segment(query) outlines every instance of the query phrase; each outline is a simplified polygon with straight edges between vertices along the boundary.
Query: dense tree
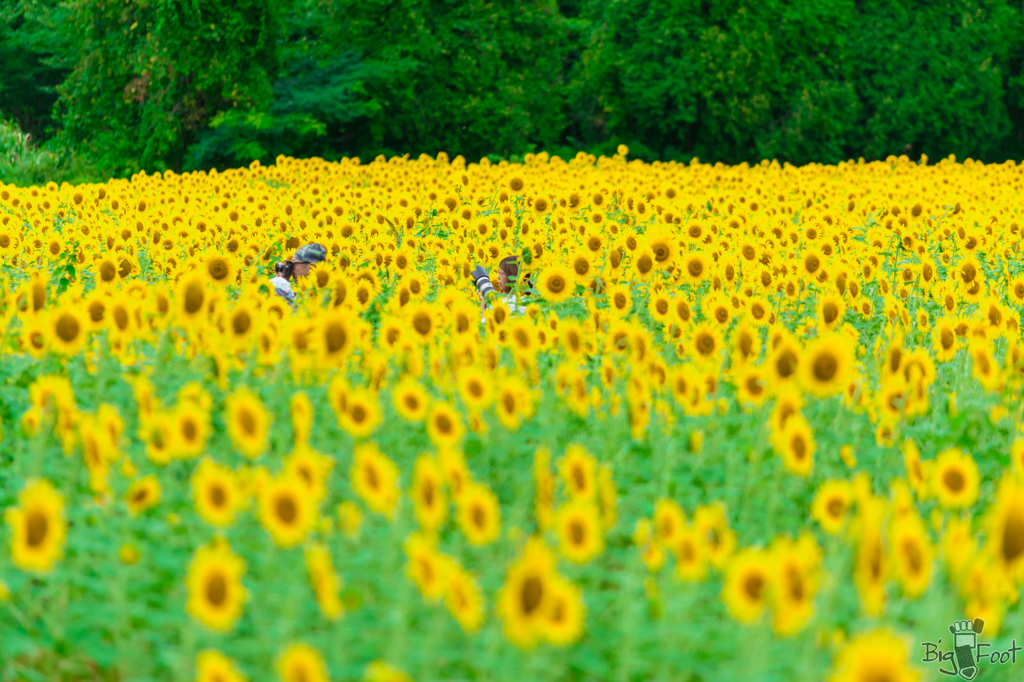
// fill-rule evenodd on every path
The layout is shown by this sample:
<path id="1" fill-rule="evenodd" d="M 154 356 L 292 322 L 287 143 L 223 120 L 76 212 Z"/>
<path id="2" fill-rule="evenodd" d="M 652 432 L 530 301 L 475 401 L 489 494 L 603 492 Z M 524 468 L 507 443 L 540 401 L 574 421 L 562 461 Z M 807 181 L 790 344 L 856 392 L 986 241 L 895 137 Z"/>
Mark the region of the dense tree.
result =
<path id="1" fill-rule="evenodd" d="M 447 151 L 451 156 L 518 155 L 541 148 L 564 154 L 582 149 L 606 153 L 623 141 L 641 158 L 753 161 L 771 157 L 798 163 L 905 153 L 1001 160 L 1024 155 L 1024 51 L 1021 0 L 764 0 L 755 4 L 729 0 L 139 0 L 11 0 L 0 9 L 0 56 L 9 67 L 0 72 L 0 113 L 35 135 L 86 153 L 103 172 L 124 175 L 140 170 L 205 168 L 271 160 L 278 154 L 327 157 Z"/>

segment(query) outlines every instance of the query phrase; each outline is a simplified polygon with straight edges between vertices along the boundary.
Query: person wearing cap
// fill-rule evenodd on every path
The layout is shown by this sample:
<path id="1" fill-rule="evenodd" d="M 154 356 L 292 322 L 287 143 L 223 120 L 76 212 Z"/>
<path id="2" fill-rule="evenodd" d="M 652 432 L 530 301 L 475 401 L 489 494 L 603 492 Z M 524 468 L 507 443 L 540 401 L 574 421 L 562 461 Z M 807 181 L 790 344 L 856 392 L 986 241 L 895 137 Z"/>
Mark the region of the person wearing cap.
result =
<path id="1" fill-rule="evenodd" d="M 520 284 L 520 291 L 515 291 L 514 284 L 520 273 L 518 256 L 513 255 L 504 258 L 499 262 L 496 283 L 492 290 L 497 294 L 504 295 L 497 299 L 503 301 L 508 307 L 511 315 L 522 314 L 526 312 L 525 306 L 520 305 L 523 301 L 523 297 L 529 295 L 532 285 L 529 277 L 524 277 Z M 482 322 L 486 321 L 486 310 L 488 306 L 488 300 L 483 291 L 477 291 L 481 306 Z M 485 271 L 481 270 L 490 286 L 490 280 Z"/>
<path id="2" fill-rule="evenodd" d="M 276 263 L 275 268 L 275 276 L 271 281 L 277 295 L 283 298 L 291 304 L 295 299 L 295 294 L 292 288 L 290 279 L 308 276 L 313 264 L 325 261 L 327 252 L 323 245 L 316 243 L 310 243 L 299 248 L 295 253 L 290 261 Z"/>

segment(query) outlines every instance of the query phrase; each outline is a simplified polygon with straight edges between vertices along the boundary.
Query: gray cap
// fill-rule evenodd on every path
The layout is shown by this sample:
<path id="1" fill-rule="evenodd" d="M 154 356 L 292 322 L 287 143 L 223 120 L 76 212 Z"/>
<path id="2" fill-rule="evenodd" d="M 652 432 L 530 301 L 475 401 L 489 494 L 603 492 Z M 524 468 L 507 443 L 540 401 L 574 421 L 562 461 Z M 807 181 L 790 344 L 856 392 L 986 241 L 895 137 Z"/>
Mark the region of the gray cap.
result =
<path id="1" fill-rule="evenodd" d="M 308 263 L 315 263 L 325 261 L 327 253 L 325 247 L 317 243 L 310 243 L 299 248 L 295 253 L 292 260 L 295 262 Z"/>

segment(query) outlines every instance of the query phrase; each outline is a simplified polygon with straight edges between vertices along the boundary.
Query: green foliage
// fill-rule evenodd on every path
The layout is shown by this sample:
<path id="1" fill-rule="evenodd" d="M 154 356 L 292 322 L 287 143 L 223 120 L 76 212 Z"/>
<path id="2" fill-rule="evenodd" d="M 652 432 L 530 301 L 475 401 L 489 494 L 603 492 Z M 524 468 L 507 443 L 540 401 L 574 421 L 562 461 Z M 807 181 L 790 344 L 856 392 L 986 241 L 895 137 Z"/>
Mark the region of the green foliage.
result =
<path id="1" fill-rule="evenodd" d="M 370 121 L 369 139 L 361 140 L 363 147 L 414 153 L 446 150 L 478 157 L 494 151 L 506 156 L 558 143 L 565 125 L 564 66 L 570 49 L 571 27 L 552 0 L 516 0 L 497 4 L 476 0 L 454 3 L 442 0 L 333 0 L 327 20 L 337 26 L 337 43 L 359 46 L 367 57 L 391 65 L 415 62 L 404 78 L 376 81 L 367 88 L 380 103 L 382 111 Z"/>
<path id="2" fill-rule="evenodd" d="M 273 160 L 278 154 L 327 157 L 447 151 L 451 156 L 510 158 L 543 148 L 566 156 L 581 149 L 608 154 L 621 142 L 643 159 L 754 161 L 769 157 L 801 164 L 897 154 L 972 157 L 990 161 L 1024 157 L 1024 58 L 1022 6 L 1009 0 L 848 0 L 740 2 L 736 0 L 513 0 L 499 5 L 479 0 L 146 0 L 128 3 L 111 0 L 14 0 L 0 9 L 0 110 L 37 139 L 62 134 L 98 162 L 98 174 L 124 176 L 140 170 L 211 168 Z"/>
<path id="3" fill-rule="evenodd" d="M 594 0 L 585 7 L 592 31 L 589 45 L 577 67 L 572 85 L 577 132 L 586 143 L 607 139 L 637 140 L 635 151 L 650 149 L 654 156 L 674 158 L 689 156 L 734 161 L 776 158 L 799 162 L 833 162 L 860 155 L 875 158 L 906 152 L 991 158 L 1021 153 L 1021 148 L 1006 149 L 1011 105 L 1004 93 L 1013 42 L 1020 22 L 1020 12 L 1001 1 L 977 3 L 947 2 L 829 0 L 817 3 L 772 0 L 747 7 L 738 2 L 703 3 L 644 0 L 612 3 Z"/>
<path id="4" fill-rule="evenodd" d="M 79 0 L 70 5 L 68 21 L 81 31 L 78 64 L 60 89 L 62 114 L 69 133 L 101 153 L 106 165 L 117 175 L 144 169 L 180 168 L 187 148 L 220 112 L 232 109 L 261 110 L 270 98 L 270 84 L 277 67 L 278 4 L 268 0 L 193 0 L 189 2 L 121 2 L 114 0 Z"/>
<path id="5" fill-rule="evenodd" d="M 361 62 L 354 53 L 345 53 L 321 65 L 311 56 L 303 55 L 286 65 L 280 78 L 274 84 L 272 102 L 267 112 L 232 109 L 220 113 L 210 123 L 210 129 L 201 134 L 198 142 L 190 148 L 186 166 L 193 168 L 245 164 L 255 159 L 265 161 L 281 155 L 300 157 L 319 156 L 332 157 L 331 151 L 344 142 L 344 126 L 352 121 L 378 113 L 381 108 L 375 100 L 367 98 L 363 80 L 389 70 L 375 65 Z"/>
<path id="6" fill-rule="evenodd" d="M 41 146 L 35 144 L 30 134 L 22 132 L 17 125 L 0 119 L 0 181 L 21 186 L 45 184 L 50 181 L 59 182 L 85 182 L 99 175 L 98 169 L 79 152 L 68 146 L 62 138 L 51 139 Z"/>
<path id="7" fill-rule="evenodd" d="M 72 33 L 58 28 L 63 18 L 63 9 L 53 0 L 22 0 L 15 3 L 0 3 L 0 80 L 0 112 L 14 120 L 22 131 L 39 139 L 53 132 L 54 122 L 52 112 L 57 99 L 57 88 L 70 72 L 68 56 L 74 53 L 68 46 Z"/>

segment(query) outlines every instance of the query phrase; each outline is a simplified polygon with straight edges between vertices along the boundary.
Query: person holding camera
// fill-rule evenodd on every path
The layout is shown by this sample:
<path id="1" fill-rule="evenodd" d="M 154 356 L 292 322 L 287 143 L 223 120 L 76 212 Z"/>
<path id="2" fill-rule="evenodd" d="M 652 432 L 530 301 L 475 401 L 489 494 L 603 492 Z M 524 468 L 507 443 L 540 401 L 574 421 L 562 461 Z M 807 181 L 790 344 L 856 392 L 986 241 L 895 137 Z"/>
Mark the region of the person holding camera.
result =
<path id="1" fill-rule="evenodd" d="M 514 283 L 520 272 L 518 261 L 518 257 L 513 255 L 504 258 L 499 262 L 497 277 L 497 288 L 492 283 L 487 270 L 482 266 L 478 266 L 471 272 L 478 291 L 478 297 L 481 303 L 481 310 L 485 315 L 489 300 L 493 298 L 499 298 L 505 302 L 513 314 L 520 313 L 525 313 L 525 306 L 519 305 L 522 297 L 529 294 L 530 283 L 528 278 L 524 278 L 520 284 L 519 291 L 514 290 Z"/>
<path id="2" fill-rule="evenodd" d="M 275 277 L 270 280 L 276 294 L 284 299 L 290 304 L 294 303 L 295 295 L 291 285 L 291 280 L 308 276 L 312 265 L 325 260 L 327 252 L 325 247 L 317 243 L 310 243 L 299 248 L 295 253 L 290 261 L 278 262 L 275 266 Z"/>

